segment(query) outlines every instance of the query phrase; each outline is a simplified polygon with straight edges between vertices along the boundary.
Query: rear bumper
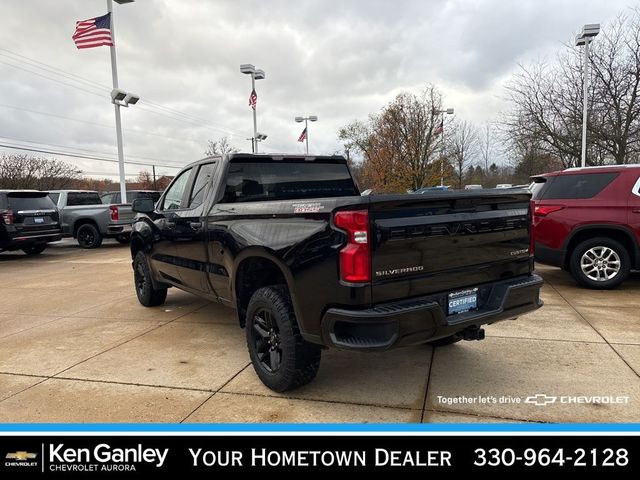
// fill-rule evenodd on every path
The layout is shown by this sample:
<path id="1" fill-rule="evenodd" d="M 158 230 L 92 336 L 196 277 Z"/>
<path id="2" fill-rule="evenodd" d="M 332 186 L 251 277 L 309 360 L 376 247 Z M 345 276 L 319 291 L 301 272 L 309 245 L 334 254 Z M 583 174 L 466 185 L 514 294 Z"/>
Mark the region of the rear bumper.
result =
<path id="1" fill-rule="evenodd" d="M 543 283 L 542 278 L 534 274 L 479 286 L 478 295 L 478 310 L 447 316 L 446 311 L 447 292 L 435 295 L 378 305 L 370 309 L 354 310 L 331 308 L 324 315 L 322 321 L 322 340 L 325 345 L 340 349 L 369 351 L 384 350 L 396 347 L 423 343 L 456 334 L 470 327 L 475 327 L 513 318 L 541 307 L 543 303 L 539 298 L 539 291 Z"/>
<path id="2" fill-rule="evenodd" d="M 115 235 L 113 236 L 124 234 L 130 234 L 132 230 L 131 222 L 124 224 L 111 224 L 107 226 L 107 235 Z"/>
<path id="3" fill-rule="evenodd" d="M 535 247 L 535 261 L 544 264 L 559 267 L 563 267 L 566 253 L 563 249 L 555 249 L 547 247 L 541 244 L 536 242 Z"/>
<path id="4" fill-rule="evenodd" d="M 58 231 L 54 233 L 22 234 L 19 234 L 14 237 L 11 237 L 0 243 L 0 248 L 9 250 L 10 249 L 19 249 L 31 245 L 36 245 L 59 241 L 62 239 L 62 233 Z"/>

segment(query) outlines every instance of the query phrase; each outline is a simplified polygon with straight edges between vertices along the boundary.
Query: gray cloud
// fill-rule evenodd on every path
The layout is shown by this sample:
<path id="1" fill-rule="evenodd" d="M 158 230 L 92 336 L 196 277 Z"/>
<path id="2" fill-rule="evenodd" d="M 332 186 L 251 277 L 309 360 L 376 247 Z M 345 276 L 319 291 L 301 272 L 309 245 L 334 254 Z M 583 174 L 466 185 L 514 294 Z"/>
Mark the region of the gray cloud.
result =
<path id="1" fill-rule="evenodd" d="M 378 110 L 401 89 L 418 91 L 427 83 L 438 84 L 459 116 L 479 122 L 493 119 L 504 105 L 500 97 L 504 80 L 516 69 L 518 63 L 553 54 L 582 23 L 604 22 L 626 8 L 630 0 L 597 1 L 503 0 L 296 1 L 269 1 L 139 0 L 131 5 L 115 6 L 116 35 L 121 86 L 142 96 L 140 104 L 123 111 L 126 155 L 138 161 L 147 156 L 159 162 L 180 165 L 201 157 L 207 140 L 228 134 L 235 145 L 247 151 L 251 127 L 251 111 L 248 105 L 249 79 L 238 72 L 239 63 L 252 62 L 267 72 L 267 78 L 258 82 L 259 129 L 270 135 L 262 147 L 271 151 L 303 151 L 303 145 L 295 142 L 302 128 L 292 120 L 298 114 L 317 114 L 321 119 L 311 127 L 310 138 L 313 151 L 330 153 L 338 149 L 336 130 L 345 123 Z M 0 46 L 107 86 L 103 89 L 55 77 L 77 87 L 65 86 L 0 62 L 0 103 L 77 119 L 87 123 L 61 119 L 0 106 L 0 137 L 28 140 L 115 154 L 113 111 L 107 97 L 111 81 L 108 48 L 76 50 L 71 39 L 75 21 L 103 14 L 106 9 L 104 0 L 31 0 L 5 0 L 0 7 L 4 26 L 0 31 Z M 191 115 L 191 123 L 157 114 L 149 100 Z M 88 172 L 117 172 L 115 164 L 69 159 Z M 0 49 L 0 61 L 50 77 L 55 75 L 7 57 L 7 52 Z M 128 172 L 135 176 L 140 167 L 127 166 Z"/>

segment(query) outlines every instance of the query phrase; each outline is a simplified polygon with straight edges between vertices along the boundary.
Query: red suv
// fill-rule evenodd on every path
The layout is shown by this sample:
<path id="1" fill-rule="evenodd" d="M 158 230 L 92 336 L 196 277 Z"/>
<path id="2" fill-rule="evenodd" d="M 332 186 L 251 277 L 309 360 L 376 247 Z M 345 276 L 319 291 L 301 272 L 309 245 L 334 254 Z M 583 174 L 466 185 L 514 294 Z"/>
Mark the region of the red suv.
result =
<path id="1" fill-rule="evenodd" d="M 608 289 L 618 287 L 627 277 L 631 269 L 640 269 L 640 165 L 574 168 L 533 177 L 532 187 L 534 210 L 533 220 L 535 241 L 535 261 L 568 269 L 577 282 L 586 287 L 597 289 Z"/>

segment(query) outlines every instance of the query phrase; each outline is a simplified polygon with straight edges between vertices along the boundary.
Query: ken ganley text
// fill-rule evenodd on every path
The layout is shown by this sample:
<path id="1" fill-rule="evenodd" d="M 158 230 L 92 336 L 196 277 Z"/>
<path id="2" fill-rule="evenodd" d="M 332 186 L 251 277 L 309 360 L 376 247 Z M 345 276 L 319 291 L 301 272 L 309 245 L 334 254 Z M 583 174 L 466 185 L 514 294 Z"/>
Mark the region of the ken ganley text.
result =
<path id="1" fill-rule="evenodd" d="M 189 448 L 188 450 L 192 458 L 192 466 L 197 467 L 303 467 L 326 466 L 341 467 L 364 466 L 433 467 L 451 467 L 451 451 L 425 450 L 405 451 L 376 448 L 371 451 L 357 450 L 270 450 L 263 448 L 252 448 L 248 454 L 240 450 L 217 451 Z"/>
<path id="2" fill-rule="evenodd" d="M 159 468 L 164 465 L 169 449 L 145 448 L 140 444 L 130 448 L 115 448 L 105 443 L 101 443 L 92 448 L 80 448 L 68 447 L 63 444 L 49 444 L 49 461 L 48 470 L 53 471 L 91 472 L 108 471 L 136 471 L 136 464 L 150 464 Z"/>

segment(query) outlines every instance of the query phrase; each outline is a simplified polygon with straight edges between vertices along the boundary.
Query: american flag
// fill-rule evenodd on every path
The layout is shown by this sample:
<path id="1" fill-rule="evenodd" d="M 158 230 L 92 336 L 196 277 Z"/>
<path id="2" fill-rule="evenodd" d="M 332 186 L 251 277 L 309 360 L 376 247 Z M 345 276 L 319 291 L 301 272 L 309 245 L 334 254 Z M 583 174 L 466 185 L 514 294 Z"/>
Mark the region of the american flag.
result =
<path id="1" fill-rule="evenodd" d="M 257 101 L 257 95 L 255 89 L 251 92 L 249 99 L 249 106 L 255 110 L 256 109 Z"/>
<path id="2" fill-rule="evenodd" d="M 434 130 L 434 135 L 438 135 L 443 133 L 443 123 L 442 120 L 438 127 Z"/>
<path id="3" fill-rule="evenodd" d="M 76 28 L 72 37 L 78 49 L 90 48 L 102 46 L 114 46 L 111 34 L 111 12 L 103 16 L 76 22 Z"/>
<path id="4" fill-rule="evenodd" d="M 306 140 L 307 136 L 307 128 L 305 127 L 300 135 L 298 139 L 298 142 L 303 142 Z"/>

